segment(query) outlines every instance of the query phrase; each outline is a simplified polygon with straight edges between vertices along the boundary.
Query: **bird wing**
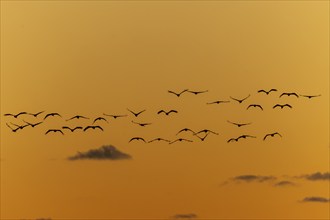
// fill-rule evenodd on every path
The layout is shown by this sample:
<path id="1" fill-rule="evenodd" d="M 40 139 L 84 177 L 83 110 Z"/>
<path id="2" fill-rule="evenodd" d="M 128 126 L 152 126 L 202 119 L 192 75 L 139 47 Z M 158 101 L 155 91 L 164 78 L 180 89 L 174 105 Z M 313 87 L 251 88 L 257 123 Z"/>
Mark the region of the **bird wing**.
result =
<path id="1" fill-rule="evenodd" d="M 88 126 L 84 128 L 83 131 L 85 131 L 90 128 L 92 128 L 92 126 Z"/>
<path id="2" fill-rule="evenodd" d="M 144 112 L 145 111 L 147 110 L 143 110 L 139 112 L 136 114 L 140 114 Z"/>
<path id="3" fill-rule="evenodd" d="M 269 92 L 276 91 L 278 90 L 276 89 L 270 89 Z"/>
<path id="4" fill-rule="evenodd" d="M 178 94 L 181 95 L 183 93 L 188 91 L 188 89 L 185 89 Z"/>
<path id="5" fill-rule="evenodd" d="M 275 134 L 279 135 L 281 137 L 283 136 L 279 133 L 277 131 Z"/>
<path id="6" fill-rule="evenodd" d="M 64 134 L 62 130 L 61 130 L 56 130 L 61 133 L 62 133 L 63 136 Z"/>
<path id="7" fill-rule="evenodd" d="M 292 108 L 292 106 L 288 104 L 286 104 L 282 106 L 288 106 L 286 107 Z"/>
<path id="8" fill-rule="evenodd" d="M 157 114 L 164 113 L 166 112 L 163 110 L 161 110 L 157 112 Z"/>
<path id="9" fill-rule="evenodd" d="M 259 107 L 262 111 L 263 109 L 264 108 L 260 105 L 256 105 L 256 107 Z"/>
<path id="10" fill-rule="evenodd" d="M 298 99 L 299 97 L 300 96 L 296 93 L 290 93 L 290 95 L 293 95 L 297 97 Z"/>
<path id="11" fill-rule="evenodd" d="M 267 92 L 266 91 L 262 89 L 263 90 L 258 90 L 258 94 L 259 93 L 263 92 L 267 94 Z"/>
<path id="12" fill-rule="evenodd" d="M 47 130 L 45 134 L 48 134 L 50 132 L 55 131 L 51 129 L 48 130 L 48 132 Z"/>
<path id="13" fill-rule="evenodd" d="M 250 104 L 252 105 L 250 105 L 246 108 L 248 109 L 253 106 L 255 105 Z"/>
<path id="14" fill-rule="evenodd" d="M 241 101 L 237 99 L 230 96 L 230 98 L 236 101 Z"/>
<path id="15" fill-rule="evenodd" d="M 176 110 L 170 110 L 168 113 L 168 114 L 172 112 L 174 113 L 178 113 L 178 111 Z"/>
<path id="16" fill-rule="evenodd" d="M 283 93 L 278 97 L 281 97 L 285 95 L 288 95 L 288 93 Z"/>
<path id="17" fill-rule="evenodd" d="M 278 107 L 282 106 L 279 104 L 277 104 L 273 106 L 273 109 L 277 107 Z"/>
<path id="18" fill-rule="evenodd" d="M 100 126 L 94 126 L 94 128 L 98 128 L 102 130 L 103 131 L 104 131 L 102 127 Z"/>
<path id="19" fill-rule="evenodd" d="M 269 135 L 270 137 L 270 134 L 266 134 L 263 139 L 264 141 Z"/>
<path id="20" fill-rule="evenodd" d="M 7 113 L 5 114 L 3 115 L 5 116 L 15 116 L 13 114 Z"/>
<path id="21" fill-rule="evenodd" d="M 168 92 L 173 94 L 177 95 L 177 96 L 181 94 L 180 92 L 180 94 L 172 91 L 168 90 Z"/>
<path id="22" fill-rule="evenodd" d="M 171 142 L 168 143 L 171 144 L 172 144 L 180 140 L 178 139 L 175 140 Z"/>

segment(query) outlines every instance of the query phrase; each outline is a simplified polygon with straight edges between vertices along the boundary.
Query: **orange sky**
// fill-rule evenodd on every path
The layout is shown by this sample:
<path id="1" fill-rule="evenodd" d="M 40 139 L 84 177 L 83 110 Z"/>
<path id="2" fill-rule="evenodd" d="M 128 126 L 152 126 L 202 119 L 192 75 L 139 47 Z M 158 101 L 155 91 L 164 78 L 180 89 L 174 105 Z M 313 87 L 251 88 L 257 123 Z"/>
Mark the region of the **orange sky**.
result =
<path id="1" fill-rule="evenodd" d="M 1 1 L 1 212 L 0 219 L 34 219 L 41 218 L 64 219 L 162 219 L 195 216 L 200 219 L 256 218 L 283 219 L 329 219 L 329 202 L 320 202 L 329 198 L 329 2 L 325 1 L 211 1 L 207 2 L 191 1 L 101 1 L 97 2 L 85 1 L 43 1 L 39 2 Z M 179 136 L 194 141 L 170 144 L 161 142 L 146 144 L 128 140 L 137 135 L 149 140 L 159 136 L 174 141 L 177 131 L 186 127 L 196 130 L 211 129 L 220 135 L 210 135 L 202 142 L 188 133 Z M 84 153 L 109 144 L 133 158 L 122 160 L 67 160 L 79 152 Z M 107 117 L 109 124 L 102 121 L 96 123 L 104 128 L 103 132 L 97 130 L 45 134 L 48 129 L 66 126 L 86 126 L 103 114 L 128 114 L 126 118 L 114 119 Z M 24 124 L 23 119 L 34 123 L 42 120 L 49 112 L 59 112 L 63 117 L 48 118 L 35 128 L 27 127 L 13 134 L 5 123 Z M 322 95 L 313 99 L 290 97 L 279 97 L 282 92 L 294 92 L 305 95 Z M 167 90 L 209 91 L 199 95 L 184 93 L 179 99 Z M 36 113 L 45 110 L 40 116 L 22 115 L 16 119 L 3 114 L 24 111 Z M 231 143 L 226 140 L 247 134 L 258 137 Z M 168 116 L 156 114 L 160 109 L 175 109 L 179 112 Z M 262 141 L 265 134 L 276 131 L 283 135 Z M 276 103 L 293 105 L 292 109 L 272 109 Z M 90 120 L 65 120 L 77 114 L 88 116 Z M 240 129 L 226 121 L 253 123 Z M 243 98 L 251 93 L 250 97 L 240 105 L 229 97 Z M 147 109 L 136 119 L 126 108 L 136 111 Z M 259 89 L 278 89 L 269 95 L 257 93 Z M 215 105 L 205 104 L 217 100 L 230 100 L 230 103 Z M 265 109 L 246 109 L 249 104 L 260 104 Z M 130 121 L 153 123 L 143 128 Z M 282 181 L 287 181 L 294 185 L 275 186 Z"/>

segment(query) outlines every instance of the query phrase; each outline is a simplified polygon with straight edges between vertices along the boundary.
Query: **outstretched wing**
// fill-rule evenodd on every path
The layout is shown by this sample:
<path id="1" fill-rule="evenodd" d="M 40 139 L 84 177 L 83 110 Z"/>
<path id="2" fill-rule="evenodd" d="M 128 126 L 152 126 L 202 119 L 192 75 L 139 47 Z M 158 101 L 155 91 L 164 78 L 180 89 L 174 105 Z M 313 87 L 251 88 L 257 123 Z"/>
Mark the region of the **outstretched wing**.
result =
<path id="1" fill-rule="evenodd" d="M 270 134 L 266 134 L 263 139 L 264 141 L 269 135 L 270 137 Z"/>
<path id="2" fill-rule="evenodd" d="M 179 112 L 175 110 L 171 110 L 167 113 L 169 114 L 173 112 L 173 113 L 177 113 Z"/>
<path id="3" fill-rule="evenodd" d="M 263 90 L 258 90 L 258 93 L 264 92 L 264 93 L 268 94 L 265 90 L 261 89 Z"/>
<path id="4" fill-rule="evenodd" d="M 178 96 L 182 93 L 178 93 L 168 90 L 168 93 L 171 93 L 177 96 Z"/>
<path id="5" fill-rule="evenodd" d="M 161 110 L 156 113 L 158 114 L 163 113 L 167 113 L 163 110 Z"/>

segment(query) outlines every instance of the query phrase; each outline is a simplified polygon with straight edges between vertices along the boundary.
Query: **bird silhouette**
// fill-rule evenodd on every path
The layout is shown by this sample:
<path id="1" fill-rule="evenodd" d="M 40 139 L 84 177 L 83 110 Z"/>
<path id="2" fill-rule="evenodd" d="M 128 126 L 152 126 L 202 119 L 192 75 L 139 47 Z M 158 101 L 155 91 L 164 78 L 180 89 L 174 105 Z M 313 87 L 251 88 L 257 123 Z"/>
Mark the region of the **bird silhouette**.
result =
<path id="1" fill-rule="evenodd" d="M 203 93 L 209 92 L 207 91 L 209 90 L 201 91 L 195 91 L 187 90 L 187 92 L 192 93 L 196 95 Z"/>
<path id="2" fill-rule="evenodd" d="M 145 139 L 141 137 L 134 137 L 130 139 L 129 142 L 133 141 L 134 140 L 140 140 L 146 143 Z"/>
<path id="3" fill-rule="evenodd" d="M 142 127 L 144 127 L 148 125 L 151 125 L 151 123 L 139 123 L 132 120 L 131 122 L 135 124 L 137 124 L 141 126 Z"/>
<path id="4" fill-rule="evenodd" d="M 301 95 L 299 96 L 305 97 L 309 99 L 321 96 L 321 94 L 319 95 Z"/>
<path id="5" fill-rule="evenodd" d="M 94 119 L 93 124 L 97 121 L 99 120 L 103 120 L 108 123 L 108 122 L 105 118 L 101 117 L 98 117 Z"/>
<path id="6" fill-rule="evenodd" d="M 22 129 L 30 125 L 27 124 L 23 125 L 18 125 L 11 122 L 10 123 L 20 129 Z"/>
<path id="7" fill-rule="evenodd" d="M 250 125 L 252 123 L 238 123 L 232 122 L 228 120 L 226 121 L 228 122 L 239 127 L 247 125 Z"/>
<path id="8" fill-rule="evenodd" d="M 29 114 L 26 112 L 21 112 L 15 115 L 16 114 L 7 113 L 3 115 L 5 116 L 11 116 L 15 118 L 17 118 L 19 116 L 25 114 Z"/>
<path id="9" fill-rule="evenodd" d="M 44 112 L 45 111 L 41 111 L 34 114 L 32 113 L 28 113 L 28 114 L 33 116 L 36 117 L 40 114 Z"/>
<path id="10" fill-rule="evenodd" d="M 121 117 L 125 117 L 129 115 L 111 115 L 103 113 L 103 115 L 107 116 L 112 117 L 115 119 Z"/>
<path id="11" fill-rule="evenodd" d="M 277 108 L 275 107 L 280 107 L 282 110 L 285 106 L 286 107 L 292 108 L 292 106 L 288 104 L 280 105 L 282 104 L 277 104 L 273 106 L 273 109 Z"/>
<path id="12" fill-rule="evenodd" d="M 73 132 L 78 129 L 82 129 L 84 128 L 80 126 L 74 127 L 76 128 L 71 128 L 67 126 L 63 126 L 62 129 L 67 129 L 71 131 L 72 132 Z"/>
<path id="13" fill-rule="evenodd" d="M 238 142 L 239 138 L 232 138 L 228 140 L 227 143 L 229 143 L 233 141 L 234 141 Z"/>
<path id="14" fill-rule="evenodd" d="M 230 96 L 230 98 L 238 102 L 239 103 L 241 103 L 245 100 L 250 97 L 250 93 L 248 96 L 242 99 L 237 99 Z"/>
<path id="15" fill-rule="evenodd" d="M 16 132 L 21 128 L 18 127 L 14 129 L 15 128 L 10 127 L 10 126 L 7 122 L 6 125 L 10 128 L 12 132 Z"/>
<path id="16" fill-rule="evenodd" d="M 249 137 L 250 138 L 257 138 L 255 136 L 247 135 L 242 135 L 238 137 L 238 139 L 243 138 L 245 139 Z"/>
<path id="17" fill-rule="evenodd" d="M 227 101 L 217 100 L 218 101 L 209 102 L 205 104 L 217 104 L 224 103 L 228 103 L 231 101 Z"/>
<path id="18" fill-rule="evenodd" d="M 67 121 L 69 121 L 73 119 L 81 119 L 79 118 L 86 119 L 90 119 L 84 116 L 78 115 L 77 115 L 75 116 L 74 116 L 66 120 Z"/>
<path id="19" fill-rule="evenodd" d="M 63 135 L 65 134 L 61 131 L 63 130 L 57 129 L 51 129 L 47 130 L 47 132 L 45 134 L 45 135 L 51 132 L 55 132 L 54 133 L 58 132 L 62 134 Z"/>
<path id="20" fill-rule="evenodd" d="M 177 139 L 169 143 L 170 144 L 172 144 L 178 141 L 182 142 L 183 141 L 190 142 L 194 142 L 191 140 L 182 138 L 178 138 L 180 139 Z"/>
<path id="21" fill-rule="evenodd" d="M 242 138 L 245 139 L 248 137 L 253 138 L 257 138 L 255 136 L 247 135 L 242 135 L 236 138 L 232 138 L 227 141 L 227 143 L 234 141 L 238 142 L 238 140 Z"/>
<path id="22" fill-rule="evenodd" d="M 206 140 L 205 139 L 210 133 L 205 133 L 204 137 L 199 137 L 201 136 L 195 135 L 202 141 Z"/>
<path id="23" fill-rule="evenodd" d="M 182 132 L 186 132 L 189 131 L 193 133 L 194 134 L 196 133 L 192 130 L 188 128 L 184 128 L 180 130 L 176 135 L 177 135 Z"/>
<path id="24" fill-rule="evenodd" d="M 273 132 L 275 133 L 266 134 L 263 139 L 264 141 L 268 136 L 273 137 L 276 135 L 279 135 L 281 137 L 283 136 L 277 132 Z"/>
<path id="25" fill-rule="evenodd" d="M 169 115 L 171 113 L 178 113 L 178 111 L 176 110 L 172 110 L 165 112 L 167 111 L 161 110 L 156 113 L 158 114 L 163 113 L 167 115 Z"/>
<path id="26" fill-rule="evenodd" d="M 171 93 L 177 96 L 178 97 L 180 97 L 181 93 L 182 95 L 183 93 L 188 91 L 188 89 L 184 89 L 184 90 L 179 93 L 178 93 L 168 90 L 168 93 Z"/>
<path id="27" fill-rule="evenodd" d="M 44 122 L 42 122 L 42 121 L 34 124 L 32 123 L 26 122 L 28 121 L 22 120 L 29 125 L 29 126 L 34 127 Z"/>
<path id="28" fill-rule="evenodd" d="M 258 104 L 251 104 L 246 108 L 249 109 L 251 107 L 257 107 L 261 109 L 262 110 L 263 110 L 262 106 Z"/>
<path id="29" fill-rule="evenodd" d="M 171 141 L 161 138 L 156 138 L 147 142 L 150 143 L 156 141 L 162 141 L 169 142 Z"/>
<path id="30" fill-rule="evenodd" d="M 219 133 L 217 133 L 208 129 L 204 129 L 202 130 L 197 132 L 192 135 L 198 135 L 200 133 L 204 133 L 202 132 L 207 133 L 211 133 L 217 135 L 219 135 Z"/>
<path id="31" fill-rule="evenodd" d="M 84 128 L 83 131 L 85 131 L 89 129 L 94 129 L 95 130 L 97 128 L 103 131 L 103 128 L 100 126 L 88 126 Z"/>
<path id="32" fill-rule="evenodd" d="M 142 113 L 147 110 L 143 110 L 136 113 L 127 108 L 128 111 L 132 113 L 135 117 L 137 117 Z"/>
<path id="33" fill-rule="evenodd" d="M 266 91 L 262 89 L 263 90 L 258 90 L 258 93 L 262 93 L 262 92 L 268 95 L 269 93 L 273 91 L 275 92 L 278 90 L 276 89 L 271 89 L 267 91 Z"/>
<path id="34" fill-rule="evenodd" d="M 47 117 L 54 116 L 58 116 L 63 117 L 58 113 L 51 113 L 47 114 L 44 118 L 44 121 Z"/>
<path id="35" fill-rule="evenodd" d="M 298 99 L 299 97 L 297 93 L 283 93 L 278 97 L 287 96 L 296 96 Z"/>

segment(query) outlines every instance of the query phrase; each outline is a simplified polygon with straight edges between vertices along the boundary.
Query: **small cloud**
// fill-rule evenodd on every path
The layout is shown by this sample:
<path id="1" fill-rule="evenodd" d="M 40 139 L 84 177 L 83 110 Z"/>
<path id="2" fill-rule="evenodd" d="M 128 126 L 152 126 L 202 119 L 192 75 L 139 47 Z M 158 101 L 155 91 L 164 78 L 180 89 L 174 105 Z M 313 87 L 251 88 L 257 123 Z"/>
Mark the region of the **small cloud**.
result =
<path id="1" fill-rule="evenodd" d="M 330 199 L 329 198 L 319 197 L 306 197 L 300 202 L 315 202 L 326 203 L 330 202 Z"/>
<path id="2" fill-rule="evenodd" d="M 75 155 L 68 158 L 68 160 L 93 160 L 118 160 L 129 159 L 133 158 L 129 155 L 120 151 L 113 146 L 109 145 L 105 146 L 103 146 L 97 149 L 92 149 L 86 152 L 79 152 Z"/>
<path id="3" fill-rule="evenodd" d="M 280 181 L 274 184 L 275 187 L 282 187 L 291 186 L 295 186 L 297 185 L 293 182 L 289 181 Z"/>
<path id="4" fill-rule="evenodd" d="M 330 180 L 330 173 L 328 172 L 323 173 L 319 172 L 317 172 L 315 173 L 303 175 L 300 176 L 300 178 L 303 178 L 307 180 L 315 181 Z"/>
<path id="5" fill-rule="evenodd" d="M 172 218 L 177 219 L 196 219 L 197 217 L 197 215 L 193 213 L 188 213 L 190 214 L 177 214 L 172 217 Z"/>
<path id="6" fill-rule="evenodd" d="M 246 182 L 260 182 L 271 181 L 276 179 L 276 177 L 272 176 L 268 176 L 252 175 L 239 175 L 241 176 L 237 176 L 231 179 L 234 181 L 239 182 L 243 181 Z"/>

